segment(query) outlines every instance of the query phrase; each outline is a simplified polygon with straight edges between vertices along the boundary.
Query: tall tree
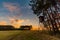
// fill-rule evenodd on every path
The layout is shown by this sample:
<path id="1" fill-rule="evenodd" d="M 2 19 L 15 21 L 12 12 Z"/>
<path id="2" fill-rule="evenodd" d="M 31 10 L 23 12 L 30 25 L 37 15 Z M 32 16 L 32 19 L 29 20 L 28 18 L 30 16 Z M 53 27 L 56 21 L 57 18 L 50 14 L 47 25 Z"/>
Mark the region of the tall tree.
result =
<path id="1" fill-rule="evenodd" d="M 56 9 L 57 11 L 56 7 L 58 3 L 57 4 L 57 0 L 31 0 L 30 3 L 31 7 L 32 5 L 32 9 L 34 13 L 35 14 L 36 14 L 40 20 L 39 21 L 44 24 L 45 27 L 49 27 L 45 25 L 48 25 L 46 24 L 48 21 L 48 24 L 50 28 L 51 31 L 51 29 L 55 32 L 57 32 L 59 30 L 57 24 L 58 22 L 59 24 L 58 19 L 56 23 L 56 18 L 54 18 L 58 15 L 56 15 L 57 13 Z M 52 27 L 50 27 L 51 24 Z M 41 14 L 42 14 L 42 15 L 41 16 Z M 50 20 L 49 21 L 49 19 L 50 19 Z"/>

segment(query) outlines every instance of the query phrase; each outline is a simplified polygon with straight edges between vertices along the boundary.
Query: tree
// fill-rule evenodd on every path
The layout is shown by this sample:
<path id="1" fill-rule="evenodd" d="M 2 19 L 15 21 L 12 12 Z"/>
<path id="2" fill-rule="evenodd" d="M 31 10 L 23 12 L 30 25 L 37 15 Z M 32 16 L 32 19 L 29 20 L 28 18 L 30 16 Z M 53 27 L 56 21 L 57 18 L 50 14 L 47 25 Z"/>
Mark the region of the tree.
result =
<path id="1" fill-rule="evenodd" d="M 50 30 L 56 32 L 60 31 L 59 30 L 57 24 L 58 22 L 59 24 L 58 19 L 54 18 L 58 15 L 56 15 L 57 13 L 57 8 L 56 7 L 58 3 L 57 2 L 59 1 L 55 0 L 31 0 L 30 2 L 30 6 L 31 6 L 34 13 L 35 14 L 37 15 L 40 20 L 38 21 L 42 23 L 43 23 L 46 28 L 48 27 L 47 25 L 46 27 L 47 24 L 45 23 L 48 23 Z M 51 24 L 52 27 L 50 27 Z M 56 21 L 57 19 L 57 23 Z M 52 9 L 53 8 L 55 9 Z M 40 15 L 41 14 L 43 15 Z M 43 18 L 42 19 L 42 17 L 43 17 Z M 52 29 L 53 30 L 51 30 L 51 29 Z"/>

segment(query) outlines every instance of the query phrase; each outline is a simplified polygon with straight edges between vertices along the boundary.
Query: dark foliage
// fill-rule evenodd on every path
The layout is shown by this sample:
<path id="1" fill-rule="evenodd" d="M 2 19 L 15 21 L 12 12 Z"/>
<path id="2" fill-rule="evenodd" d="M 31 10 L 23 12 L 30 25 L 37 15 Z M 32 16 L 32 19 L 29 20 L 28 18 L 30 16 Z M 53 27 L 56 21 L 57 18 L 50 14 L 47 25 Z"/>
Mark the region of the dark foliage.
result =
<path id="1" fill-rule="evenodd" d="M 59 6 L 60 6 L 59 4 L 59 1 L 58 0 L 32 0 L 30 1 L 30 5 L 32 7 L 32 10 L 33 10 L 34 14 L 36 14 L 38 17 L 39 18 L 39 23 L 43 23 L 45 28 L 45 27 L 51 31 L 53 31 L 55 33 L 59 32 L 59 27 L 60 27 L 59 20 L 60 20 L 59 16 L 57 15 L 59 12 L 58 10 L 60 10 Z M 43 16 L 41 16 L 40 14 L 43 14 Z M 58 7 L 57 5 L 59 5 Z M 46 24 L 47 26 L 45 26 Z M 58 16 L 58 17 L 57 16 Z M 57 18 L 56 17 L 57 17 Z M 48 24 L 48 25 L 47 24 Z M 59 25 L 59 26 L 58 26 Z"/>

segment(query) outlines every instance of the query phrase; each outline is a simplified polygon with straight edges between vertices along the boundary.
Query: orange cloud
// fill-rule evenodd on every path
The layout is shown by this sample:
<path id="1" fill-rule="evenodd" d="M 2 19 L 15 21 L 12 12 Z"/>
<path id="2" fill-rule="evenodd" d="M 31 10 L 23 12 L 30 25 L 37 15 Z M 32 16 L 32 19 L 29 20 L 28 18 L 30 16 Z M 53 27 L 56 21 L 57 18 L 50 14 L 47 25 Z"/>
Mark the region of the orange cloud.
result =
<path id="1" fill-rule="evenodd" d="M 9 17 L 10 24 L 14 26 L 15 28 L 19 28 L 20 26 L 24 21 L 25 20 L 20 19 L 22 20 L 18 19 L 17 19 Z"/>
<path id="2" fill-rule="evenodd" d="M 0 21 L 0 25 L 7 25 L 7 22 L 5 21 Z"/>
<path id="3" fill-rule="evenodd" d="M 11 20 L 10 19 L 11 25 L 12 25 L 16 28 L 19 28 L 22 22 L 23 24 L 24 20 L 13 20 L 15 21 Z"/>
<path id="4" fill-rule="evenodd" d="M 23 19 L 15 19 L 14 17 L 10 18 L 12 17 L 8 17 L 9 22 L 2 20 L 4 21 L 0 21 L 0 25 L 11 25 L 15 27 L 15 28 L 19 28 L 22 23 L 25 22 Z"/>

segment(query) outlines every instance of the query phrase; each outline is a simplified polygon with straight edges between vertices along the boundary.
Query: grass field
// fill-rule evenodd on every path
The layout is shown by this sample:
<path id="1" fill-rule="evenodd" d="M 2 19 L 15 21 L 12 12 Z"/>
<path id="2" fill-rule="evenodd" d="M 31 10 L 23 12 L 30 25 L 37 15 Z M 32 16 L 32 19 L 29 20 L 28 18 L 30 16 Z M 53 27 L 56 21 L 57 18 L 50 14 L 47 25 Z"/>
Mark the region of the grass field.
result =
<path id="1" fill-rule="evenodd" d="M 0 40 L 60 40 L 58 37 L 52 36 L 44 32 L 39 31 L 41 32 L 35 31 L 0 31 Z"/>

